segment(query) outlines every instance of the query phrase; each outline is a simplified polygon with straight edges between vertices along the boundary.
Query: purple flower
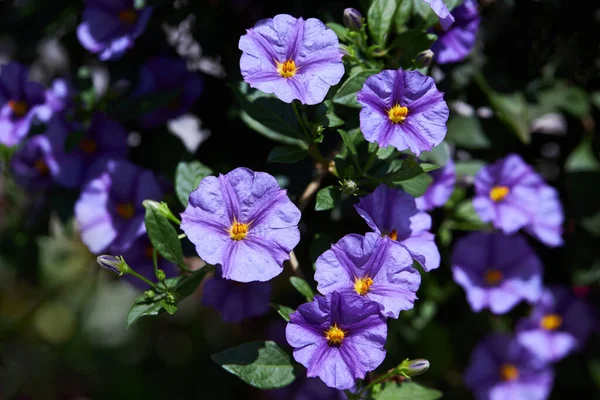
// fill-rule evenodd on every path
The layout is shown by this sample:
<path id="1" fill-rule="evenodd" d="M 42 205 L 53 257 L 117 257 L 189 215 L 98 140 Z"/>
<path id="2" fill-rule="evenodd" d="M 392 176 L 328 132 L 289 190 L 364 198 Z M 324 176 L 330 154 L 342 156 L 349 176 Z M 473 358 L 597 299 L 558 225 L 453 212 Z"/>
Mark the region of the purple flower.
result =
<path id="1" fill-rule="evenodd" d="M 72 85 L 67 79 L 61 78 L 56 78 L 45 92 L 45 103 L 42 107 L 42 111 L 38 114 L 42 120 L 46 121 L 56 114 L 61 113 L 75 106 L 75 90 Z"/>
<path id="2" fill-rule="evenodd" d="M 56 150 L 49 139 L 43 135 L 37 135 L 27 140 L 24 144 L 14 155 L 11 161 L 11 167 L 13 176 L 16 182 L 23 187 L 29 190 L 36 190 L 48 188 L 54 183 L 54 177 L 59 173 L 59 166 L 56 160 Z"/>
<path id="3" fill-rule="evenodd" d="M 512 309 L 519 301 L 536 302 L 542 294 L 542 275 L 543 267 L 541 261 L 527 243 L 525 237 L 517 235 L 509 236 L 499 232 L 488 233 L 482 232 L 473 232 L 458 240 L 454 248 L 452 256 L 452 271 L 454 279 L 466 292 L 468 301 L 474 311 L 478 312 L 487 307 L 495 314 L 503 314 Z"/>
<path id="4" fill-rule="evenodd" d="M 14 146 L 20 142 L 28 133 L 32 122 L 40 110 L 39 106 L 43 104 L 45 100 L 44 95 L 45 88 L 40 84 L 36 82 L 30 82 L 28 79 L 28 68 L 15 62 L 12 62 L 3 66 L 0 72 L 0 144 L 10 147 Z"/>
<path id="5" fill-rule="evenodd" d="M 475 196 L 472 202 L 475 210 L 483 222 L 491 222 L 497 228 L 509 234 L 525 227 L 531 233 L 542 241 L 550 245 L 555 245 L 563 243 L 561 239 L 563 215 L 562 208 L 555 191 L 544 182 L 541 176 L 536 173 L 518 154 L 511 154 L 506 157 L 480 169 L 475 178 Z"/>
<path id="6" fill-rule="evenodd" d="M 434 240 L 435 236 L 429 232 L 431 225 L 431 217 L 426 213 L 417 209 L 414 197 L 400 190 L 390 188 L 384 185 L 380 185 L 370 194 L 360 199 L 359 203 L 354 206 L 360 216 L 364 218 L 371 229 L 381 236 L 385 235 L 404 246 L 415 260 L 419 262 L 426 271 L 430 271 L 440 266 L 440 254 Z"/>
<path id="7" fill-rule="evenodd" d="M 143 169 L 127 161 L 113 160 L 97 163 L 92 170 L 92 174 L 95 178 L 87 182 L 82 189 L 81 194 L 75 205 L 75 216 L 81 232 L 82 241 L 87 245 L 91 252 L 97 254 L 103 252 L 109 248 L 114 252 L 123 252 L 130 248 L 135 240 L 146 232 L 144 222 L 145 209 L 142 205 L 143 200 L 149 199 L 158 200 L 162 199 L 162 192 L 154 175 L 151 171 Z"/>
<path id="8" fill-rule="evenodd" d="M 454 9 L 451 14 L 455 17 L 455 23 L 451 28 L 445 32 L 442 30 L 437 30 L 438 40 L 432 45 L 431 50 L 434 52 L 436 61 L 440 64 L 452 63 L 462 61 L 471 51 L 474 47 L 479 26 L 480 20 L 477 4 L 474 0 L 465 0 L 464 3 Z"/>
<path id="9" fill-rule="evenodd" d="M 418 209 L 425 211 L 431 210 L 437 207 L 441 207 L 448 201 L 452 194 L 456 183 L 456 178 L 455 165 L 452 159 L 448 159 L 446 165 L 440 169 L 428 173 L 432 176 L 433 181 L 422 196 L 415 199 L 416 203 Z"/>
<path id="10" fill-rule="evenodd" d="M 386 320 L 380 313 L 380 304 L 358 298 L 349 298 L 332 291 L 326 297 L 316 296 L 314 301 L 303 304 L 291 315 L 291 319 L 286 328 L 286 337 L 288 342 L 294 349 L 293 355 L 295 360 L 306 367 L 308 377 L 319 377 L 327 386 L 342 390 L 352 388 L 355 384 L 356 379 L 363 379 L 366 373 L 378 367 L 384 359 L 386 352 L 384 348 L 387 332 Z"/>
<path id="11" fill-rule="evenodd" d="M 593 310 L 584 300 L 577 298 L 569 288 L 561 286 L 551 286 L 544 291 L 539 301 L 534 307 L 532 313 L 517 324 L 517 340 L 539 358 L 547 362 L 555 362 L 565 357 L 570 353 L 583 347 L 597 323 Z"/>
<path id="12" fill-rule="evenodd" d="M 126 158 L 128 151 L 127 141 L 128 133 L 119 123 L 106 117 L 103 113 L 97 112 L 93 117 L 86 131 L 79 123 L 68 122 L 59 116 L 52 119 L 48 126 L 46 135 L 58 150 L 57 159 L 60 168 L 55 178 L 59 185 L 69 188 L 77 187 L 83 183 L 92 165 L 102 159 L 110 158 L 115 160 Z M 83 135 L 76 139 L 76 143 L 73 148 L 69 149 L 67 144 L 71 136 Z"/>
<path id="13" fill-rule="evenodd" d="M 240 60 L 240 67 L 243 78 L 249 85 L 266 93 L 273 93 L 281 100 L 287 103 L 297 99 L 304 104 L 317 104 L 323 101 L 330 87 L 339 83 L 344 73 L 344 68 L 337 35 L 320 21 L 313 18 L 306 20 L 281 13 L 273 18 L 259 20 L 256 25 L 240 38 L 239 48 L 243 53 Z"/>
<path id="14" fill-rule="evenodd" d="M 465 383 L 474 393 L 476 400 L 495 400 L 512 399 L 543 400 L 547 398 L 553 385 L 554 375 L 551 367 L 537 359 L 515 340 L 511 336 L 500 334 L 492 334 L 478 344 L 471 355 L 470 363 L 465 373 Z"/>
<path id="15" fill-rule="evenodd" d="M 221 264 L 224 278 L 240 282 L 267 281 L 281 273 L 283 269 L 283 261 L 287 260 L 292 249 L 298 244 L 300 237 L 298 226 L 301 214 L 298 209 L 287 196 L 286 191 L 281 189 L 273 176 L 263 172 L 255 172 L 246 168 L 237 168 L 224 175 L 204 177 L 197 189 L 190 196 L 188 207 L 181 215 L 182 219 L 181 228 L 195 245 L 198 255 L 206 262 L 212 264 Z"/>
<path id="16" fill-rule="evenodd" d="M 400 311 L 413 308 L 421 278 L 417 270 L 412 267 L 412 258 L 405 248 L 394 243 L 389 238 L 373 233 L 367 233 L 366 236 L 351 234 L 345 236 L 317 259 L 315 279 L 318 283 L 318 290 L 325 295 L 335 291 L 345 296 L 350 297 L 362 298 L 376 302 L 382 306 L 382 314 L 387 317 L 398 318 Z"/>
<path id="17" fill-rule="evenodd" d="M 399 70 L 385 70 L 368 78 L 361 89 L 357 94 L 357 99 L 363 106 L 360 112 L 360 127 L 367 141 L 377 143 L 381 147 L 393 146 L 400 151 L 409 149 L 418 156 L 423 151 L 429 151 L 435 146 L 441 143 L 445 136 L 447 131 L 446 123 L 449 115 L 448 107 L 443 98 L 443 93 L 438 90 L 432 78 L 428 77 L 417 71 L 407 71 Z"/>
<path id="18" fill-rule="evenodd" d="M 158 95 L 162 93 L 166 96 L 171 96 L 173 100 L 168 104 L 153 110 L 141 116 L 141 120 L 144 127 L 151 128 L 164 124 L 169 120 L 178 117 L 191 109 L 194 103 L 203 91 L 203 79 L 196 73 L 188 71 L 185 61 L 179 58 L 160 56 L 148 61 L 141 67 L 137 87 L 133 95 L 138 98 L 147 95 Z"/>
<path id="19" fill-rule="evenodd" d="M 292 384 L 286 387 L 269 392 L 274 399 L 281 400 L 347 400 L 346 394 L 342 391 L 326 386 L 321 379 L 313 378 L 308 378 L 304 376 L 299 376 Z"/>
<path id="20" fill-rule="evenodd" d="M 271 283 L 267 282 L 258 282 L 242 283 L 222 278 L 222 269 L 217 267 L 214 275 L 211 279 L 207 280 L 203 290 L 202 303 L 219 311 L 223 320 L 228 323 L 238 323 L 246 319 L 266 314 L 270 309 L 269 302 L 271 294 Z"/>
<path id="21" fill-rule="evenodd" d="M 440 24 L 443 30 L 447 30 L 455 21 L 454 16 L 450 12 L 447 7 L 442 0 L 422 0 L 429 5 L 434 12 L 439 18 Z"/>
<path id="22" fill-rule="evenodd" d="M 153 255 L 153 247 L 147 235 L 143 235 L 134 241 L 131 245 L 122 255 L 127 264 L 136 272 L 153 282 L 158 282 L 154 272 Z M 157 252 L 157 265 L 159 269 L 163 270 L 168 278 L 177 276 L 179 271 L 177 267 L 163 258 Z M 138 289 L 145 290 L 149 289 L 149 286 L 141 280 L 131 275 L 125 275 L 123 278 Z"/>
<path id="23" fill-rule="evenodd" d="M 152 7 L 146 7 L 142 9 L 135 9 L 133 0 L 86 0 L 86 6 L 82 15 L 82 20 L 77 29 L 77 35 L 82 46 L 92 53 L 99 53 L 100 60 L 118 59 L 134 44 L 135 39 L 142 34 L 152 13 Z"/>

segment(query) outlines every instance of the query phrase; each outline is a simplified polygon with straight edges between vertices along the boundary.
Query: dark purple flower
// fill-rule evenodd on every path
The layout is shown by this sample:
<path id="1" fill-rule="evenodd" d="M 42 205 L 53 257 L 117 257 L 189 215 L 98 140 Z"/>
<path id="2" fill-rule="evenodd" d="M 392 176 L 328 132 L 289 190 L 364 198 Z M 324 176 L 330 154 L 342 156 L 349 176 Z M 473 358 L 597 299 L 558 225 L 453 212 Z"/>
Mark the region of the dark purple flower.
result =
<path id="1" fill-rule="evenodd" d="M 48 138 L 42 134 L 29 138 L 20 149 L 13 156 L 11 162 L 12 173 L 15 180 L 19 185 L 29 190 L 36 190 L 48 188 L 54 183 L 54 178 L 59 172 L 60 168 L 56 158 L 56 149 Z"/>
<path id="2" fill-rule="evenodd" d="M 465 0 L 462 4 L 453 10 L 452 14 L 455 18 L 455 22 L 450 29 L 446 31 L 442 30 L 437 30 L 438 40 L 432 45 L 431 49 L 434 53 L 436 61 L 440 64 L 452 63 L 462 61 L 471 51 L 474 47 L 479 26 L 480 20 L 477 4 L 474 0 Z"/>
<path id="3" fill-rule="evenodd" d="M 91 167 L 100 160 L 110 158 L 114 160 L 126 158 L 128 151 L 127 139 L 128 133 L 119 123 L 106 117 L 103 113 L 96 112 L 86 130 L 81 124 L 69 122 L 59 116 L 52 119 L 48 126 L 46 135 L 58 150 L 57 159 L 60 169 L 54 180 L 60 185 L 69 188 L 77 187 L 83 183 Z M 69 149 L 69 140 L 74 142 Z"/>
<path id="4" fill-rule="evenodd" d="M 118 59 L 133 45 L 135 41 L 143 32 L 152 13 L 153 7 L 146 7 L 142 9 L 135 9 L 133 0 L 86 0 L 81 22 L 77 29 L 77 35 L 82 46 L 92 53 L 98 53 L 101 60 Z"/>
<path id="5" fill-rule="evenodd" d="M 387 334 L 387 326 L 384 318 L 380 313 L 380 306 L 376 302 L 366 301 L 360 298 L 349 298 L 332 291 L 326 297 L 316 296 L 314 301 L 303 304 L 293 313 L 286 329 L 286 337 L 288 342 L 294 349 L 293 355 L 295 360 L 306 367 L 308 377 L 319 377 L 328 386 L 341 390 L 350 389 L 355 385 L 356 379 L 363 379 L 367 373 L 378 367 L 384 359 L 386 352 L 384 348 Z"/>
<path id="6" fill-rule="evenodd" d="M 419 156 L 422 151 L 429 151 L 443 141 L 447 131 L 446 123 L 449 115 L 448 107 L 443 97 L 443 93 L 438 90 L 432 78 L 428 77 L 417 71 L 407 71 L 400 70 L 385 70 L 368 78 L 361 89 L 357 94 L 357 100 L 363 106 L 360 112 L 360 128 L 366 140 L 375 143 L 384 148 L 391 145 L 400 151 L 408 149 Z"/>
<path id="7" fill-rule="evenodd" d="M 20 142 L 28 133 L 32 122 L 40 110 L 39 106 L 43 104 L 45 100 L 44 94 L 45 88 L 40 84 L 36 82 L 32 82 L 28 80 L 29 73 L 28 68 L 15 62 L 12 62 L 3 66 L 0 72 L 0 144 L 10 147 L 14 146 Z"/>
<path id="8" fill-rule="evenodd" d="M 553 247 L 560 246 L 564 243 L 562 238 L 564 217 L 563 207 L 556 189 L 547 185 L 539 185 L 537 193 L 538 208 L 531 222 L 524 228 L 526 232 L 532 235 L 546 245 Z"/>
<path id="9" fill-rule="evenodd" d="M 280 100 L 289 103 L 296 99 L 305 104 L 317 104 L 323 101 L 330 87 L 339 83 L 344 73 L 344 68 L 337 35 L 320 21 L 313 18 L 306 20 L 281 13 L 273 18 L 260 20 L 240 38 L 239 48 L 243 53 L 240 60 L 240 67 L 243 78 L 252 87 L 266 93 L 274 93 Z"/>
<path id="10" fill-rule="evenodd" d="M 277 390 L 269 391 L 271 398 L 279 400 L 347 400 L 346 394 L 342 391 L 329 387 L 321 380 L 317 378 L 308 378 L 304 376 L 298 376 L 291 385 Z"/>
<path id="11" fill-rule="evenodd" d="M 403 191 L 380 185 L 370 194 L 360 199 L 359 203 L 354 206 L 360 216 L 364 218 L 371 229 L 381 236 L 385 235 L 404 246 L 415 260 L 419 262 L 426 271 L 430 271 L 440 266 L 440 254 L 435 242 L 435 236 L 429 232 L 431 225 L 431 218 L 427 213 L 417 209 L 414 197 Z"/>
<path id="12" fill-rule="evenodd" d="M 447 30 L 455 21 L 454 16 L 450 12 L 447 7 L 442 0 L 422 0 L 426 3 L 431 7 L 435 14 L 439 17 L 439 21 L 441 26 L 443 30 Z"/>
<path id="13" fill-rule="evenodd" d="M 109 248 L 111 253 L 124 252 L 130 248 L 134 241 L 146 232 L 144 222 L 145 209 L 141 203 L 147 199 L 161 200 L 162 196 L 162 191 L 153 173 L 124 160 L 109 160 L 104 162 L 97 163 L 92 169 L 91 176 L 95 177 L 84 185 L 80 196 L 75 205 L 75 215 L 81 234 L 82 240 L 93 253 L 97 254 L 103 252 Z"/>
<path id="14" fill-rule="evenodd" d="M 217 267 L 214 276 L 206 282 L 203 290 L 202 303 L 219 311 L 223 320 L 228 323 L 238 323 L 246 319 L 264 315 L 270 310 L 269 302 L 271 294 L 271 282 L 256 282 L 242 283 L 222 278 L 222 271 L 221 267 Z"/>
<path id="15" fill-rule="evenodd" d="M 374 233 L 367 233 L 366 236 L 351 234 L 345 236 L 317 259 L 315 279 L 318 283 L 318 291 L 325 295 L 335 291 L 345 296 L 361 298 L 374 301 L 382 306 L 382 314 L 387 317 L 398 318 L 400 311 L 413 308 L 421 278 L 417 270 L 412 267 L 412 258 L 408 252 L 403 246 L 399 246 L 390 239 Z"/>
<path id="16" fill-rule="evenodd" d="M 468 301 L 474 311 L 478 312 L 485 308 L 489 308 L 494 314 L 502 314 L 507 312 L 522 300 L 533 302 L 538 300 L 542 292 L 542 277 L 543 267 L 541 261 L 527 243 L 525 237 L 517 235 L 508 236 L 500 232 L 487 233 L 483 232 L 473 232 L 461 238 L 456 242 L 452 255 L 452 270 L 454 279 L 466 292 Z"/>
<path id="17" fill-rule="evenodd" d="M 581 348 L 585 343 L 596 326 L 597 321 L 594 312 L 588 304 L 574 295 L 573 291 L 566 287 L 554 285 L 544 290 L 540 299 L 529 316 L 521 320 L 517 326 L 517 340 L 539 358 L 547 362 L 554 362 L 563 358 L 572 352 Z"/>
<path id="18" fill-rule="evenodd" d="M 191 109 L 194 103 L 203 91 L 203 80 L 199 74 L 188 71 L 185 60 L 173 57 L 159 56 L 148 61 L 141 67 L 137 87 L 133 95 L 139 97 L 162 94 L 173 99 L 168 104 L 153 110 L 141 116 L 141 121 L 144 127 L 151 128 L 164 124 L 169 120 L 178 117 Z"/>
<path id="19" fill-rule="evenodd" d="M 539 360 L 511 336 L 500 334 L 492 334 L 479 343 L 472 352 L 470 362 L 465 373 L 465 383 L 473 392 L 477 400 L 546 400 L 552 388 L 554 377 L 551 367 Z"/>
<path id="20" fill-rule="evenodd" d="M 448 201 L 452 194 L 456 183 L 456 178 L 455 165 L 452 159 L 449 158 L 445 166 L 440 169 L 428 173 L 432 176 L 433 181 L 422 196 L 415 199 L 417 207 L 421 210 L 427 211 L 444 205 Z"/>
<path id="21" fill-rule="evenodd" d="M 224 278 L 240 282 L 267 281 L 281 273 L 283 269 L 283 261 L 287 260 L 292 249 L 298 244 L 300 237 L 298 226 L 301 213 L 288 197 L 286 191 L 282 190 L 274 177 L 264 172 L 255 172 L 246 168 L 237 168 L 224 175 L 204 177 L 197 190 L 191 193 L 188 206 L 181 215 L 182 221 L 181 228 L 195 245 L 198 255 L 206 262 L 212 264 L 221 264 Z"/>
<path id="22" fill-rule="evenodd" d="M 55 115 L 67 111 L 65 110 L 72 109 L 75 105 L 75 98 L 76 92 L 69 80 L 62 78 L 56 78 L 45 92 L 45 104 L 41 106 L 42 110 L 38 114 L 42 120 L 47 121 Z"/>
<path id="23" fill-rule="evenodd" d="M 153 247 L 147 235 L 143 235 L 134 241 L 129 248 L 121 254 L 131 269 L 153 282 L 158 282 L 154 271 L 153 256 Z M 179 271 L 175 265 L 166 260 L 157 253 L 157 265 L 159 269 L 163 270 L 168 278 L 177 276 Z M 150 288 L 146 283 L 132 275 L 126 275 L 122 278 L 140 290 L 146 290 Z"/>

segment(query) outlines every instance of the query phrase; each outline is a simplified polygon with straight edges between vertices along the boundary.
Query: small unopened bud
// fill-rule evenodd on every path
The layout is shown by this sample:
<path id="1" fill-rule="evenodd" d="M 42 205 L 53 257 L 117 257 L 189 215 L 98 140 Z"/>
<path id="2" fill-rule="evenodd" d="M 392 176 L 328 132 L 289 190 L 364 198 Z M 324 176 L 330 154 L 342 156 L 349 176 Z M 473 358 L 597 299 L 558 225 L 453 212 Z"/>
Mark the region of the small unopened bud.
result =
<path id="1" fill-rule="evenodd" d="M 340 183 L 342 187 L 341 189 L 343 193 L 350 195 L 356 195 L 357 192 L 359 188 L 357 182 L 353 180 L 345 180 L 341 182 Z"/>
<path id="2" fill-rule="evenodd" d="M 339 48 L 341 52 L 344 56 L 353 57 L 356 55 L 354 49 L 346 45 L 340 43 Z"/>
<path id="3" fill-rule="evenodd" d="M 153 208 L 161 214 L 170 220 L 178 224 L 181 222 L 174 216 L 166 202 L 159 202 L 152 200 L 147 199 L 142 202 L 142 204 L 146 209 Z"/>
<path id="4" fill-rule="evenodd" d="M 411 377 L 423 374 L 429 369 L 430 365 L 429 361 L 425 359 L 419 359 L 409 360 L 407 359 L 400 364 L 397 368 L 398 373 L 402 375 L 407 377 Z"/>
<path id="5" fill-rule="evenodd" d="M 166 275 L 164 271 L 159 269 L 156 272 L 156 276 L 158 280 L 162 282 L 163 281 L 166 279 Z"/>
<path id="6" fill-rule="evenodd" d="M 418 68 L 422 68 L 427 66 L 431 64 L 432 61 L 434 56 L 434 52 L 432 50 L 428 49 L 426 50 L 421 52 L 416 56 L 415 60 L 415 64 Z"/>
<path id="7" fill-rule="evenodd" d="M 122 257 L 118 257 L 110 255 L 102 255 L 97 257 L 97 262 L 101 267 L 110 271 L 120 276 L 129 273 L 130 268 L 129 267 Z"/>
<path id="8" fill-rule="evenodd" d="M 156 294 L 155 292 L 151 290 L 148 290 L 144 292 L 145 296 L 149 299 L 150 299 L 154 298 Z"/>
<path id="9" fill-rule="evenodd" d="M 345 26 L 351 30 L 358 31 L 362 29 L 363 23 L 363 17 L 361 13 L 357 10 L 353 8 L 345 8 L 343 15 L 343 21 Z"/>

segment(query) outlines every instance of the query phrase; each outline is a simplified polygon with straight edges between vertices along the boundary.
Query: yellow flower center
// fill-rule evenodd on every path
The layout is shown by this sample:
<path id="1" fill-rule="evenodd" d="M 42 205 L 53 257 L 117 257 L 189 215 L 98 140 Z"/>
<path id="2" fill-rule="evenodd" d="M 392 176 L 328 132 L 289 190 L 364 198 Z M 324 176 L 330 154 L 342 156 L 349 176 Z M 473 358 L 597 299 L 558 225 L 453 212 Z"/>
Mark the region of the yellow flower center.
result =
<path id="1" fill-rule="evenodd" d="M 370 288 L 373 283 L 372 279 L 368 277 L 363 277 L 365 278 L 355 278 L 355 282 L 354 286 L 355 290 L 359 295 L 363 296 L 367 294 Z"/>
<path id="2" fill-rule="evenodd" d="M 346 333 L 337 326 L 337 324 L 334 324 L 333 326 L 329 328 L 330 329 L 325 332 L 325 336 L 330 346 L 339 346 L 342 342 L 344 338 Z"/>
<path id="3" fill-rule="evenodd" d="M 94 140 L 86 138 L 80 142 L 79 146 L 82 151 L 86 153 L 91 154 L 95 153 L 97 150 L 97 144 Z"/>
<path id="4" fill-rule="evenodd" d="M 489 195 L 490 199 L 496 202 L 499 202 L 505 199 L 506 196 L 510 193 L 510 189 L 506 186 L 495 186 L 490 190 Z"/>
<path id="5" fill-rule="evenodd" d="M 516 380 L 519 376 L 519 371 L 515 365 L 506 363 L 508 364 L 503 364 L 500 368 L 500 376 L 503 381 L 511 381 Z"/>
<path id="6" fill-rule="evenodd" d="M 297 69 L 294 61 L 290 59 L 282 63 L 277 62 L 277 69 L 280 75 L 284 78 L 289 78 L 293 77 L 296 73 Z"/>
<path id="7" fill-rule="evenodd" d="M 484 278 L 487 284 L 491 286 L 495 286 L 496 285 L 503 279 L 503 275 L 502 272 L 496 269 L 492 269 L 487 271 L 486 270 Z"/>
<path id="8" fill-rule="evenodd" d="M 41 175 L 45 175 L 48 174 L 49 170 L 49 169 L 46 163 L 43 159 L 39 158 L 34 164 L 34 169 L 38 171 Z"/>
<path id="9" fill-rule="evenodd" d="M 229 229 L 228 231 L 231 239 L 236 240 L 241 240 L 245 238 L 247 234 L 249 227 L 250 224 L 241 223 L 239 222 L 234 218 L 233 224 L 232 225 Z"/>
<path id="10" fill-rule="evenodd" d="M 121 217 L 124 219 L 132 219 L 135 214 L 135 209 L 132 203 L 122 203 L 116 205 L 116 213 Z"/>
<path id="11" fill-rule="evenodd" d="M 543 317 L 540 322 L 540 326 L 544 329 L 550 331 L 556 330 L 562 326 L 563 320 L 561 316 L 557 314 L 548 314 Z"/>
<path id="12" fill-rule="evenodd" d="M 404 122 L 408 114 L 408 108 L 405 106 L 401 106 L 397 104 L 388 110 L 388 116 L 391 121 L 396 124 Z"/>
<path id="13" fill-rule="evenodd" d="M 28 104 L 24 101 L 16 100 L 11 100 L 7 103 L 11 109 L 13 114 L 18 117 L 23 117 L 27 112 L 29 108 Z"/>
<path id="14" fill-rule="evenodd" d="M 119 12 L 118 16 L 119 20 L 129 25 L 133 25 L 137 20 L 138 16 L 135 10 L 123 10 Z"/>
<path id="15" fill-rule="evenodd" d="M 395 241 L 397 240 L 398 236 L 397 230 L 393 229 L 386 235 L 391 239 Z"/>

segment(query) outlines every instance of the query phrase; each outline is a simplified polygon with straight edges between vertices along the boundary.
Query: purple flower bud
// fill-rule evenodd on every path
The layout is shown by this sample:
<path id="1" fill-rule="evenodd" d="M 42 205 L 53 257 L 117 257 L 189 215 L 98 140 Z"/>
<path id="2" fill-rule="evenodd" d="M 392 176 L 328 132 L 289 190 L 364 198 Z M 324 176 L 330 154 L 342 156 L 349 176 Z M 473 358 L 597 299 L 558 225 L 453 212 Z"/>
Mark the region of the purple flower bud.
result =
<path id="1" fill-rule="evenodd" d="M 345 8 L 343 15 L 343 22 L 345 26 L 351 30 L 358 31 L 362 29 L 363 23 L 363 17 L 361 13 L 357 10 L 353 8 Z"/>
<path id="2" fill-rule="evenodd" d="M 427 66 L 430 65 L 432 60 L 433 60 L 434 54 L 432 50 L 428 49 L 426 50 L 421 52 L 416 56 L 415 60 L 415 64 L 418 68 L 422 68 Z"/>
<path id="3" fill-rule="evenodd" d="M 410 377 L 420 375 L 424 373 L 429 369 L 430 365 L 429 361 L 425 359 L 414 359 L 407 362 L 405 373 Z"/>
<path id="4" fill-rule="evenodd" d="M 97 262 L 101 267 L 110 271 L 120 276 L 129 272 L 129 267 L 122 257 L 118 257 L 110 255 L 102 255 L 97 257 Z"/>

